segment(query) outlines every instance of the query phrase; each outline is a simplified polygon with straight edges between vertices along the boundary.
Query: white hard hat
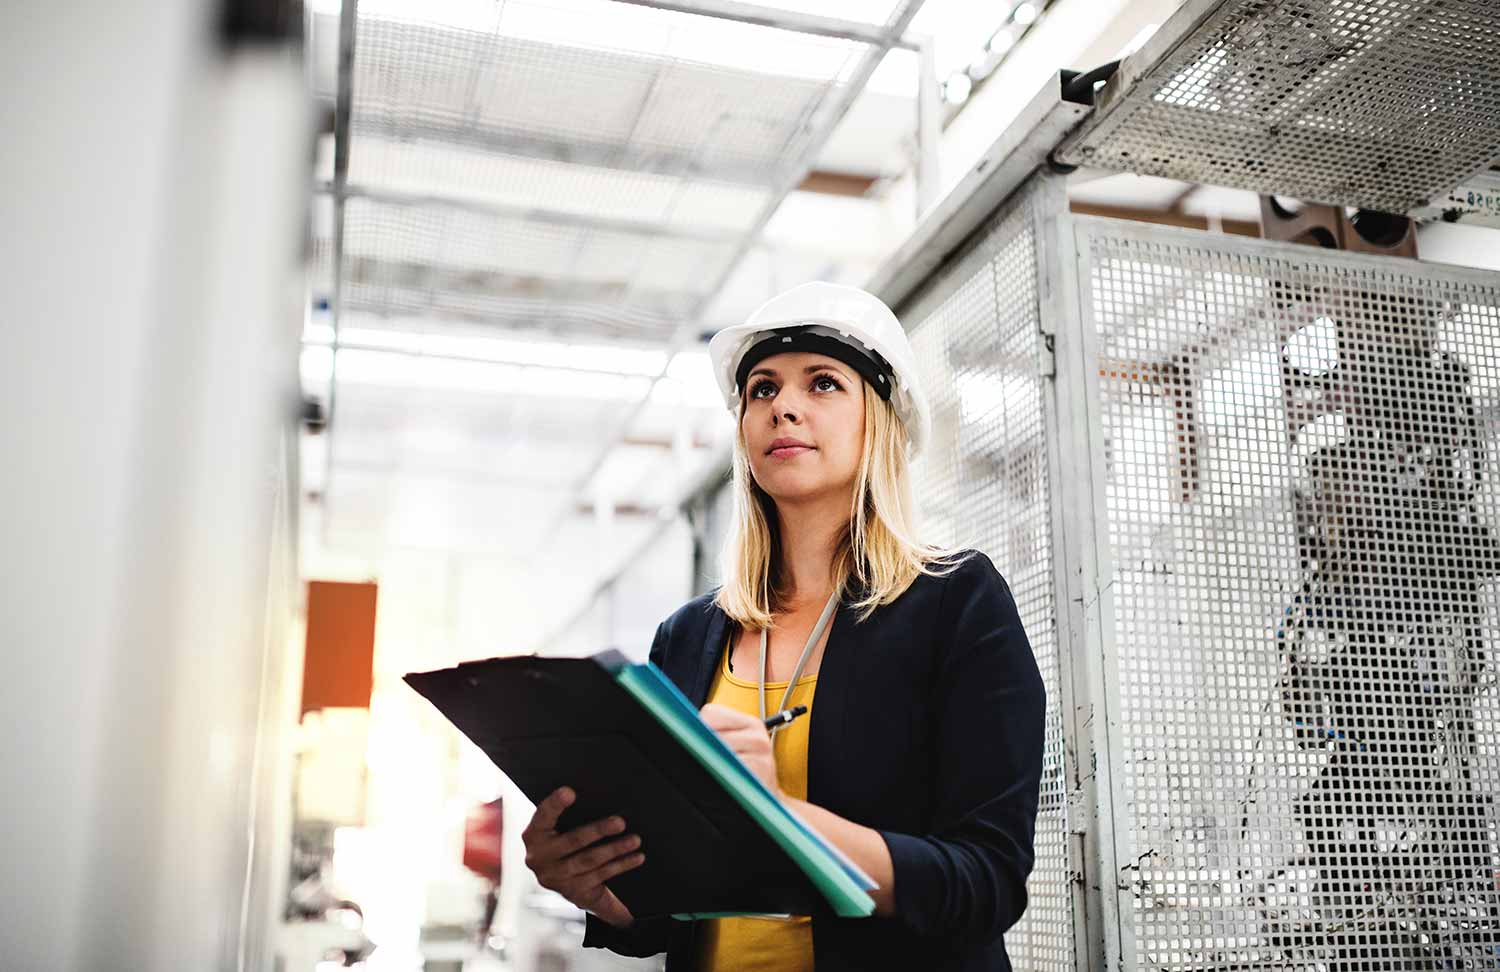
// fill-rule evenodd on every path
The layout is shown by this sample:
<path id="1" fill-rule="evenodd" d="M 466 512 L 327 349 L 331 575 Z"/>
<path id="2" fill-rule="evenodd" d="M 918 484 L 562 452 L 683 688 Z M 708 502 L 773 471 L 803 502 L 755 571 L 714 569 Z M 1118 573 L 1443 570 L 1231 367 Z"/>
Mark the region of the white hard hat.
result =
<path id="1" fill-rule="evenodd" d="M 878 393 L 889 380 L 888 398 L 907 429 L 912 455 L 917 454 L 930 435 L 930 408 L 918 378 L 914 355 L 906 333 L 894 313 L 877 297 L 861 289 L 825 282 L 811 282 L 792 288 L 761 305 L 743 324 L 730 326 L 717 332 L 710 341 L 709 352 L 716 379 L 730 411 L 738 417 L 741 393 L 736 377 L 747 354 L 754 348 L 761 358 L 782 342 L 799 344 L 785 350 L 801 350 L 805 344 L 801 336 L 834 340 L 854 349 L 865 366 L 850 360 Z M 774 339 L 777 345 L 759 346 Z"/>

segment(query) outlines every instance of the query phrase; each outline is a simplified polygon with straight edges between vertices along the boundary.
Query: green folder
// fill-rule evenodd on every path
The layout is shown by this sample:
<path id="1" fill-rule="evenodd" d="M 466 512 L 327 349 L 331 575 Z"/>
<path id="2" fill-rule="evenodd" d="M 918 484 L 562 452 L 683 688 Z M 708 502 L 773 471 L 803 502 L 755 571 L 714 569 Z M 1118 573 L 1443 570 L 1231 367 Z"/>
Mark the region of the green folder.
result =
<path id="1" fill-rule="evenodd" d="M 874 912 L 873 879 L 787 809 L 702 720 L 694 706 L 654 664 L 633 664 L 616 650 L 581 658 L 504 657 L 464 663 L 451 669 L 409 674 L 404 678 L 487 754 L 532 801 L 539 801 L 560 786 L 571 786 L 578 797 L 557 822 L 564 831 L 608 815 L 623 816 L 628 831 L 641 837 L 646 864 L 612 878 L 608 885 L 637 916 L 668 915 L 683 918 L 723 917 L 730 914 L 819 913 L 824 908 L 841 917 L 867 917 Z"/>
<path id="2" fill-rule="evenodd" d="M 841 917 L 866 917 L 873 913 L 874 903 L 867 892 L 878 885 L 843 853 L 822 838 L 784 806 L 703 721 L 691 703 L 657 667 L 649 663 L 620 665 L 615 671 L 616 679 L 701 763 L 788 854 Z M 677 915 L 681 918 L 725 917 L 735 913 L 718 912 Z"/>

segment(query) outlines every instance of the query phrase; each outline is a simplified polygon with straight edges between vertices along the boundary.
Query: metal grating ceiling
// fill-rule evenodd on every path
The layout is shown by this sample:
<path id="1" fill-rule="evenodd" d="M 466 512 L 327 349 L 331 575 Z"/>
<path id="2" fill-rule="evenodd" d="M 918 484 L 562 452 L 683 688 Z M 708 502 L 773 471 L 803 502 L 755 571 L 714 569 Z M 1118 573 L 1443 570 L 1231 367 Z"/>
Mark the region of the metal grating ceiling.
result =
<path id="1" fill-rule="evenodd" d="M 510 0 L 474 5 L 449 23 L 387 16 L 383 4 L 359 8 L 351 68 L 347 171 L 344 178 L 339 308 L 364 314 L 447 317 L 557 335 L 668 341 L 698 315 L 789 188 L 801 177 L 883 49 L 879 45 L 610 0 Z M 898 33 L 917 4 L 894 3 L 885 28 Z"/>
<path id="2" fill-rule="evenodd" d="M 1064 162 L 1236 187 L 1318 201 L 1406 214 L 1438 200 L 1500 156 L 1500 6 L 1492 0 L 1189 0 L 1141 51 L 1129 59 L 1102 93 L 1099 109 L 1057 152 Z"/>

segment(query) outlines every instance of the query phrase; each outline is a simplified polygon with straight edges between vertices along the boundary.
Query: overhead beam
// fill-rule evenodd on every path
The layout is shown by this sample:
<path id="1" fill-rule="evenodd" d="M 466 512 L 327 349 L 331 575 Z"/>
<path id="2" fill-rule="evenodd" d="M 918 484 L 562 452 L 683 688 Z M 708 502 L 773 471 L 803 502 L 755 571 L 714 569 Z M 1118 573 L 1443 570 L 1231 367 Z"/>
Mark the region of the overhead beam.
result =
<path id="1" fill-rule="evenodd" d="M 924 217 L 908 239 L 885 262 L 865 287 L 896 309 L 1032 174 L 1045 164 L 1056 145 L 1090 112 L 1088 107 L 1063 100 L 1061 75 L 1050 80 L 982 155 L 964 178 Z"/>
<path id="2" fill-rule="evenodd" d="M 598 323 L 598 330 L 661 341 L 670 336 L 686 315 L 695 296 L 674 291 L 642 291 L 625 281 L 564 279 L 498 270 L 393 260 L 349 254 L 340 270 L 345 310 L 382 314 L 433 311 L 496 324 L 552 326 L 570 320 L 590 320 Z M 497 314 L 459 313 L 466 300 L 494 304 Z"/>
<path id="3" fill-rule="evenodd" d="M 386 189 L 378 189 L 346 184 L 341 194 L 333 182 L 323 182 L 316 187 L 317 192 L 336 195 L 343 200 L 354 198 L 400 207 L 439 207 L 500 219 L 514 219 L 566 228 L 634 235 L 656 239 L 669 239 L 718 244 L 736 243 L 740 235 L 736 232 L 695 227 L 676 227 L 640 220 L 619 219 L 529 206 L 518 206 L 464 197 L 427 193 L 412 193 Z"/>
<path id="4" fill-rule="evenodd" d="M 887 47 L 914 48 L 915 44 L 903 38 L 890 40 L 890 29 L 882 25 L 771 7 L 734 0 L 614 0 L 621 3 L 733 21 L 760 26 Z"/>
<path id="5" fill-rule="evenodd" d="M 851 197 L 867 197 L 877 181 L 877 177 L 849 173 L 824 170 L 813 170 L 796 187 L 797 191 Z"/>
<path id="6" fill-rule="evenodd" d="M 1070 211 L 1080 215 L 1088 215 L 1204 230 L 1211 229 L 1209 217 L 1182 212 L 1178 209 L 1155 209 L 1074 201 L 1070 203 Z M 1225 233 L 1251 237 L 1261 237 L 1261 229 L 1258 222 L 1232 219 L 1221 219 L 1220 224 Z"/>
<path id="7" fill-rule="evenodd" d="M 614 141 L 578 139 L 570 140 L 547 138 L 536 134 L 482 127 L 468 122 L 443 123 L 435 120 L 403 117 L 399 122 L 364 117 L 354 122 L 351 130 L 354 137 L 369 137 L 395 141 L 427 141 L 449 147 L 470 148 L 486 154 L 607 169 L 761 187 L 768 186 L 772 174 L 762 162 L 728 163 L 705 167 L 695 152 L 680 152 L 639 144 L 624 144 Z"/>
<path id="8" fill-rule="evenodd" d="M 333 248 L 334 279 L 330 299 L 330 318 L 336 348 L 339 322 L 344 231 L 344 216 L 341 198 L 347 183 L 350 153 L 353 64 L 356 37 L 357 1 L 343 5 L 340 13 L 334 127 L 335 152 L 333 182 L 334 187 Z M 327 406 L 327 422 L 331 432 L 336 401 L 336 375 L 331 374 Z"/>

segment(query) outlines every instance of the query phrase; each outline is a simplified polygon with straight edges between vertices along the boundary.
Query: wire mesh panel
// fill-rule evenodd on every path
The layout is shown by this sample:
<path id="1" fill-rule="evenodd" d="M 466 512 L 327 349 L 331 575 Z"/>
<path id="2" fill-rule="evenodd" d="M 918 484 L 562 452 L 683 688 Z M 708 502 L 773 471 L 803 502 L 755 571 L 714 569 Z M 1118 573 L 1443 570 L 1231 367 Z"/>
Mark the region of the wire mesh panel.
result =
<path id="1" fill-rule="evenodd" d="M 1500 647 L 1500 487 L 1500 275 L 1095 220 L 1080 220 L 1077 238 L 1084 330 L 1096 332 L 1096 353 L 1084 365 L 1097 382 L 1097 432 L 1105 466 L 1100 521 L 1107 527 L 1107 595 L 1113 635 L 1105 655 L 1118 674 L 1125 813 L 1115 820 L 1132 852 L 1117 881 L 1132 910 L 1138 964 L 1154 969 L 1414 970 L 1500 968 L 1500 864 L 1495 797 L 1500 787 L 1500 703 L 1491 655 Z"/>
<path id="2" fill-rule="evenodd" d="M 1485 167 L 1500 153 L 1500 14 L 1494 0 L 1194 0 L 1184 6 L 1143 51 L 1121 69 L 1127 85 L 1059 153 L 1066 161 L 1401 213 L 1444 199 L 1453 188 Z"/>
<path id="3" fill-rule="evenodd" d="M 352 64 L 348 176 L 342 306 L 372 313 L 462 317 L 516 329 L 587 331 L 646 340 L 666 340 L 702 307 L 789 180 L 804 169 L 862 62 L 875 48 L 868 44 L 605 0 L 510 0 L 434 7 L 418 16 L 384 4 L 361 5 Z"/>
<path id="4" fill-rule="evenodd" d="M 1037 224 L 1064 206 L 1059 185 L 1045 181 L 1001 210 L 967 254 L 929 283 L 904 313 L 923 383 L 933 399 L 933 437 L 915 468 L 915 491 L 932 542 L 978 548 L 990 556 L 1009 584 L 1042 673 L 1048 698 L 1043 778 L 1028 912 L 1005 938 L 1016 969 L 1072 970 L 1074 958 L 1066 841 L 1066 805 L 1053 582 L 1043 364 L 1045 354 L 1039 321 Z"/>
<path id="5" fill-rule="evenodd" d="M 677 321 L 705 297 L 710 276 L 729 258 L 733 245 L 585 228 L 478 212 L 437 204 L 417 205 L 395 204 L 355 197 L 345 204 L 343 309 L 381 314 L 409 314 L 489 320 L 502 316 L 512 327 L 542 327 L 553 332 L 612 332 L 643 339 L 667 339 Z M 581 312 L 591 305 L 597 309 L 593 320 Z M 576 314 L 566 313 L 569 305 L 580 305 Z"/>

